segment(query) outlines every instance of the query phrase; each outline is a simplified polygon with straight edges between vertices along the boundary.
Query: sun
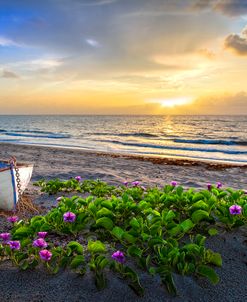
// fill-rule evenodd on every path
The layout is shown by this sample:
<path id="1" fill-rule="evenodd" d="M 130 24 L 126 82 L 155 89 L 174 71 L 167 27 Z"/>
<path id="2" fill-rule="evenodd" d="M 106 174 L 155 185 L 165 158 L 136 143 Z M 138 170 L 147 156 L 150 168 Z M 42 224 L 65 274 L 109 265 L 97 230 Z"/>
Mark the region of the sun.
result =
<path id="1" fill-rule="evenodd" d="M 192 97 L 176 97 L 178 98 L 161 99 L 152 99 L 151 102 L 154 103 L 159 103 L 162 107 L 173 108 L 179 106 L 186 105 L 192 102 Z"/>
<path id="2" fill-rule="evenodd" d="M 191 102 L 192 100 L 192 98 L 188 97 L 182 97 L 180 98 L 175 98 L 160 100 L 160 103 L 162 107 L 166 107 L 171 108 L 178 106 L 185 105 Z"/>

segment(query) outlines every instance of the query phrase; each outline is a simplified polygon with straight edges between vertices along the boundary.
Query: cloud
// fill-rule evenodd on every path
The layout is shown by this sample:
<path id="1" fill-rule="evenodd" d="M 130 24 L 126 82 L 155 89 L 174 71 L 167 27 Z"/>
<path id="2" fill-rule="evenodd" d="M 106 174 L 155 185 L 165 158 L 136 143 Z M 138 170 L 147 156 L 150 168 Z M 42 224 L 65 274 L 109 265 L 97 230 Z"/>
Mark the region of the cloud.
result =
<path id="1" fill-rule="evenodd" d="M 198 53 L 203 56 L 209 59 L 214 59 L 216 57 L 216 53 L 206 48 L 202 48 L 198 50 Z"/>
<path id="2" fill-rule="evenodd" d="M 234 94 L 214 95 L 202 97 L 197 98 L 191 105 L 187 106 L 183 106 L 179 107 L 179 114 L 192 114 L 227 115 L 241 115 L 247 112 L 247 92 L 244 91 Z"/>
<path id="3" fill-rule="evenodd" d="M 243 114 L 247 112 L 247 92 L 243 91 L 242 91 L 235 94 L 228 94 L 216 96 L 209 96 L 200 98 L 195 101 L 194 107 L 201 112 L 205 112 L 205 114 L 239 114 L 239 115 Z"/>
<path id="4" fill-rule="evenodd" d="M 87 39 L 85 40 L 87 44 L 91 46 L 96 48 L 100 46 L 99 42 L 93 39 Z"/>
<path id="5" fill-rule="evenodd" d="M 234 17 L 234 16 L 247 15 L 247 1 L 245 0 L 198 0 L 197 2 L 193 4 L 191 8 L 194 10 L 210 10 L 218 12 L 224 15 Z"/>
<path id="6" fill-rule="evenodd" d="M 216 11 L 218 11 L 226 15 L 231 16 L 247 15 L 247 1 L 245 0 L 220 0 L 214 5 L 213 9 Z"/>
<path id="7" fill-rule="evenodd" d="M 10 39 L 3 36 L 0 36 L 0 46 L 5 47 L 16 46 L 20 46 L 19 44 Z"/>
<path id="8" fill-rule="evenodd" d="M 241 55 L 247 55 L 247 27 L 245 27 L 242 31 L 240 35 L 238 34 L 232 34 L 228 35 L 225 39 L 225 47 L 228 49 L 233 50 L 236 54 Z"/>
<path id="9" fill-rule="evenodd" d="M 210 8 L 212 3 L 215 0 L 200 0 L 196 1 L 196 2 L 192 4 L 192 8 L 196 10 L 202 10 Z"/>
<path id="10" fill-rule="evenodd" d="M 20 77 L 15 73 L 11 71 L 7 70 L 3 70 L 2 74 L 2 78 L 10 78 L 15 79 Z"/>
<path id="11" fill-rule="evenodd" d="M 82 3 L 79 3 L 83 6 L 98 6 L 111 4 L 116 2 L 119 0 L 90 0 L 86 1 L 88 0 L 84 1 L 86 0 L 80 2 Z"/>

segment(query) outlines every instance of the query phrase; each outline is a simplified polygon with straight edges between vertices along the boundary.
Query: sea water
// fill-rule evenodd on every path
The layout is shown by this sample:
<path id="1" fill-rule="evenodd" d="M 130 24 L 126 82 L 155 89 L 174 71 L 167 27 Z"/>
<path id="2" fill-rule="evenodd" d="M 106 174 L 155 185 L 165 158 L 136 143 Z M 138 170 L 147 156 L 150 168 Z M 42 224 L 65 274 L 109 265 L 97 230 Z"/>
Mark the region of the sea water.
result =
<path id="1" fill-rule="evenodd" d="M 197 160 L 204 160 L 243 163 L 247 163 L 247 116 L 80 116 L 50 115 L 48 116 L 0 116 L 0 142 L 6 142 L 16 144 L 30 144 L 48 146 L 54 146 L 66 148 L 77 148 L 87 150 L 140 155 L 145 155 L 161 157 L 186 158 Z"/>

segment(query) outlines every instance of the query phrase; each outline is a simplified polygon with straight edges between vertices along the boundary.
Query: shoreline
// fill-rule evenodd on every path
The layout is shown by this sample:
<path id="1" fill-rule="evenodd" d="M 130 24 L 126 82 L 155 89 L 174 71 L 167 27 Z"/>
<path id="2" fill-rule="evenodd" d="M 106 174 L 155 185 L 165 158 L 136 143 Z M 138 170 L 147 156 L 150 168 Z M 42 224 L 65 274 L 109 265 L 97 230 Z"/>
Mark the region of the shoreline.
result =
<path id="1" fill-rule="evenodd" d="M 137 156 L 107 153 L 103 152 L 85 151 L 73 149 L 59 148 L 30 145 L 0 143 L 0 159 L 7 160 L 12 156 L 16 156 L 17 162 L 30 163 L 34 164 L 32 179 L 29 187 L 33 190 L 32 182 L 42 179 L 50 179 L 59 178 L 64 180 L 79 175 L 84 179 L 99 179 L 115 185 L 119 185 L 126 181 L 130 182 L 138 180 L 144 185 L 149 186 L 153 185 L 162 186 L 174 180 L 185 187 L 202 188 L 207 187 L 207 183 L 215 184 L 220 181 L 224 186 L 246 190 L 247 166 L 219 164 L 185 160 L 171 159 L 164 159 L 142 156 Z"/>
<path id="2" fill-rule="evenodd" d="M 123 158 L 129 160 L 147 161 L 156 164 L 166 165 L 185 166 L 202 166 L 211 169 L 219 170 L 231 168 L 236 168 L 247 169 L 247 163 L 218 161 L 219 160 L 201 159 L 187 158 L 176 156 L 172 157 L 168 156 L 164 156 L 160 157 L 155 155 L 143 155 L 122 153 L 114 152 L 115 153 L 101 151 L 82 149 L 83 148 L 64 147 L 49 145 L 24 144 L 20 143 L 12 143 L 0 142 L 0 146 L 22 146 L 28 148 L 35 149 L 39 148 L 42 149 L 59 150 L 66 153 L 71 152 L 76 152 L 79 154 L 94 155 L 99 157 L 102 156 L 112 158 Z M 12 154 L 8 155 L 11 156 Z"/>

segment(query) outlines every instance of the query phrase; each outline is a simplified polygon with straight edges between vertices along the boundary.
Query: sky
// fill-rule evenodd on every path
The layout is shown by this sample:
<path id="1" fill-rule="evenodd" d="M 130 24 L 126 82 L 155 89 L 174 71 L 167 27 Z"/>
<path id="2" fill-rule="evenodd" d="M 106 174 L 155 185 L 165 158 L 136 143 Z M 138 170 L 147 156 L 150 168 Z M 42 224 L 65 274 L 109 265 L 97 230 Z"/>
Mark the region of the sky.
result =
<path id="1" fill-rule="evenodd" d="M 0 0 L 0 114 L 247 114 L 247 0 L 60 0 Z"/>

